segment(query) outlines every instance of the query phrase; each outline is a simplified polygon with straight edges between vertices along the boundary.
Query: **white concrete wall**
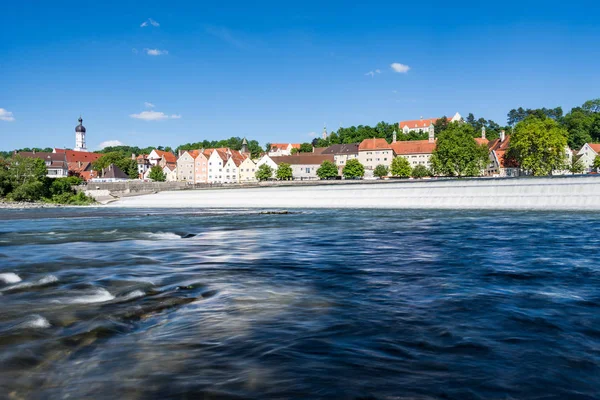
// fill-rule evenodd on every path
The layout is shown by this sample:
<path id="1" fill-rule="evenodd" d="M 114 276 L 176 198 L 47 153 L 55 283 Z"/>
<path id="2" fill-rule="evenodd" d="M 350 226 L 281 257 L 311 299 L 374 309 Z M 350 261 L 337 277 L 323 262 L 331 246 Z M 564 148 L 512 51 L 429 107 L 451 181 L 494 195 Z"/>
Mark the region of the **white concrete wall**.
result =
<path id="1" fill-rule="evenodd" d="M 505 179 L 442 180 L 397 182 L 395 183 L 352 184 L 309 186 L 298 186 L 224 189 L 166 192 L 132 198 L 123 199 L 112 206 L 125 207 L 225 207 L 258 208 L 380 208 L 471 209 L 552 209 L 600 210 L 600 176 L 581 176 L 575 177 Z"/>

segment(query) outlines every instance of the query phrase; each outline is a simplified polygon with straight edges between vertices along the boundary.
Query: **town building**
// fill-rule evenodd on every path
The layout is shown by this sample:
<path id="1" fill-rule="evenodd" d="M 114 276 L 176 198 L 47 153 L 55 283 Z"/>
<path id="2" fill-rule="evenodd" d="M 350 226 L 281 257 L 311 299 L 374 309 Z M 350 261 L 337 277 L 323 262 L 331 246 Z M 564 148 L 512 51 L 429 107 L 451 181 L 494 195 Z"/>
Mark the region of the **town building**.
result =
<path id="1" fill-rule="evenodd" d="M 228 157 L 223 169 L 224 174 L 223 183 L 239 183 L 240 179 L 240 174 L 239 169 L 245 158 L 239 151 L 228 149 Z"/>
<path id="2" fill-rule="evenodd" d="M 335 144 L 330 146 L 323 150 L 320 154 L 325 155 L 334 155 L 334 162 L 338 168 L 340 176 L 343 168 L 349 160 L 358 158 L 359 148 L 359 143 L 353 143 L 351 144 Z"/>
<path id="3" fill-rule="evenodd" d="M 147 154 L 140 154 L 135 158 L 137 163 L 138 172 L 138 176 L 140 179 L 144 179 L 144 176 L 149 169 L 150 169 L 151 165 Z M 134 156 L 133 154 L 132 157 Z"/>
<path id="4" fill-rule="evenodd" d="M 408 120 L 399 122 L 399 129 L 403 134 L 407 134 L 412 131 L 421 133 L 423 132 L 427 132 L 429 133 L 434 132 L 434 125 L 439 118 L 431 118 L 425 119 L 421 118 L 417 120 Z M 450 122 L 457 122 L 462 121 L 462 116 L 457 112 L 450 120 Z"/>
<path id="5" fill-rule="evenodd" d="M 155 149 L 148 155 L 148 159 L 151 166 L 158 165 L 163 168 L 167 165 L 170 165 L 174 169 L 176 168 L 177 158 L 173 153 L 161 150 Z"/>
<path id="6" fill-rule="evenodd" d="M 177 169 L 176 164 L 168 163 L 163 167 L 163 172 L 165 175 L 165 181 L 170 182 L 176 182 L 177 180 Z"/>
<path id="7" fill-rule="evenodd" d="M 600 143 L 585 143 L 582 147 L 576 154 L 579 158 L 579 160 L 583 165 L 585 169 L 585 172 L 591 172 L 594 170 L 593 165 L 595 159 L 600 153 Z"/>
<path id="8" fill-rule="evenodd" d="M 68 165 L 69 175 L 74 176 L 78 176 L 87 181 L 96 176 L 95 172 L 93 171 L 92 164 L 101 157 L 103 156 L 103 154 L 84 151 L 78 151 L 54 148 L 52 153 L 65 154 Z"/>
<path id="9" fill-rule="evenodd" d="M 257 167 L 255 162 L 250 157 L 246 157 L 240 165 L 239 168 L 239 182 L 243 183 L 252 182 L 257 182 L 256 175 L 256 169 Z"/>
<path id="10" fill-rule="evenodd" d="M 256 164 L 256 168 L 257 170 L 264 164 L 268 165 L 273 171 L 273 175 L 274 174 L 278 167 L 277 163 L 273 160 L 277 158 L 278 157 L 275 157 L 271 158 L 268 154 L 264 154 L 257 162 Z"/>
<path id="11" fill-rule="evenodd" d="M 208 159 L 213 149 L 203 149 L 199 151 L 197 156 L 194 161 L 195 169 L 195 174 L 194 172 L 195 179 L 195 183 L 208 183 Z"/>
<path id="12" fill-rule="evenodd" d="M 334 156 L 330 154 L 326 155 L 321 154 L 317 155 L 310 153 L 298 153 L 294 155 L 276 157 L 272 160 L 278 165 L 285 163 L 290 165 L 292 169 L 292 175 L 294 180 L 317 180 L 319 179 L 316 172 L 324 161 L 328 161 L 335 162 Z"/>
<path id="13" fill-rule="evenodd" d="M 282 156 L 291 155 L 291 150 L 295 148 L 299 150 L 301 145 L 300 144 L 284 143 L 275 143 L 270 145 L 270 148 L 268 154 L 271 157 L 277 157 Z"/>
<path id="14" fill-rule="evenodd" d="M 436 147 L 436 143 L 435 139 L 429 139 L 427 140 L 403 141 L 398 141 L 391 144 L 392 149 L 396 157 L 403 157 L 408 160 L 412 168 L 416 167 L 418 165 L 422 165 L 429 169 L 431 166 L 430 162 L 431 156 Z"/>
<path id="15" fill-rule="evenodd" d="M 100 171 L 98 176 L 90 180 L 93 182 L 115 182 L 126 181 L 130 179 L 128 175 L 115 165 L 111 164 Z"/>
<path id="16" fill-rule="evenodd" d="M 180 153 L 176 163 L 177 175 L 177 180 L 184 182 L 195 183 L 195 161 L 198 156 L 200 152 L 196 150 L 190 150 L 186 151 L 180 151 Z"/>
<path id="17" fill-rule="evenodd" d="M 518 163 L 514 160 L 510 159 L 506 154 L 510 144 L 510 135 L 506 135 L 505 131 L 501 131 L 499 139 L 496 139 L 489 143 L 489 162 L 486 173 L 487 175 L 497 177 L 515 177 L 521 175 L 521 172 Z"/>
<path id="18" fill-rule="evenodd" d="M 46 166 L 47 170 L 47 177 L 52 178 L 58 178 L 65 177 L 69 176 L 69 171 L 65 153 L 61 153 L 39 152 L 34 151 L 32 152 L 21 152 L 17 154 L 21 156 L 27 158 L 35 158 L 43 160 Z"/>
<path id="19" fill-rule="evenodd" d="M 372 171 L 379 165 L 390 166 L 393 158 L 393 151 L 391 145 L 387 143 L 386 139 L 380 138 L 372 138 L 363 140 L 359 145 L 358 152 L 358 159 L 365 169 L 365 177 L 372 177 Z"/>

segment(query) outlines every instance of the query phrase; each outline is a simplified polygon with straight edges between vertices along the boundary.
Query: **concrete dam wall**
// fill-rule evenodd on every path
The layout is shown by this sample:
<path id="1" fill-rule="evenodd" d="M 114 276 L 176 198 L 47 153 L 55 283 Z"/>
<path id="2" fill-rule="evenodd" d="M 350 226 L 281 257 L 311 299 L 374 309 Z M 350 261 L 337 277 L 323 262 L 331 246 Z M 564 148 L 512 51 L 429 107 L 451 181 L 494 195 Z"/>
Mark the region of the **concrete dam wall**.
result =
<path id="1" fill-rule="evenodd" d="M 478 179 L 387 182 L 364 184 L 269 187 L 198 190 L 164 192 L 143 196 L 123 198 L 110 205 L 114 207 L 151 207 L 244 208 L 382 208 L 479 209 L 550 209 L 600 210 L 600 176 L 575 176 L 569 177 L 527 178 L 517 179 Z"/>

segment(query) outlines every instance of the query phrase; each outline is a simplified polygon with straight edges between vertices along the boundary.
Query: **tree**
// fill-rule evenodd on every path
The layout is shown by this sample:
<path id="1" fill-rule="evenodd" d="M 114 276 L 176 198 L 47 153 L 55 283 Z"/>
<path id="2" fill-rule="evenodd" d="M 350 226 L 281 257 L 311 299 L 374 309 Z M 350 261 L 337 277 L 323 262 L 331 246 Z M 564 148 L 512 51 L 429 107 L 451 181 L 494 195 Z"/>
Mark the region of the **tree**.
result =
<path id="1" fill-rule="evenodd" d="M 412 171 L 412 174 L 411 174 L 413 178 L 422 178 L 426 177 L 431 176 L 431 173 L 429 169 L 423 165 L 416 165 Z"/>
<path id="2" fill-rule="evenodd" d="M 293 177 L 291 165 L 286 163 L 280 163 L 277 168 L 276 175 L 277 179 L 284 180 L 292 180 Z"/>
<path id="3" fill-rule="evenodd" d="M 356 159 L 352 159 L 347 162 L 342 171 L 343 175 L 346 179 L 361 178 L 364 176 L 364 166 Z"/>
<path id="4" fill-rule="evenodd" d="M 600 113 L 600 98 L 592 100 L 587 101 L 582 105 L 582 109 L 590 113 Z"/>
<path id="5" fill-rule="evenodd" d="M 292 156 L 293 155 L 297 154 L 301 151 L 300 150 L 296 148 L 292 148 L 290 152 Z"/>
<path id="6" fill-rule="evenodd" d="M 592 142 L 591 132 L 594 121 L 594 116 L 587 113 L 581 108 L 574 108 L 564 118 L 563 123 L 568 133 L 568 137 L 567 138 L 569 146 L 574 149 L 579 149 L 586 143 Z"/>
<path id="7" fill-rule="evenodd" d="M 120 169 L 127 174 L 132 179 L 138 178 L 137 161 L 133 160 L 130 153 L 125 153 L 122 151 L 113 151 L 105 154 L 92 163 L 92 168 L 97 171 L 100 171 L 105 168 L 112 164 L 116 165 Z"/>
<path id="8" fill-rule="evenodd" d="M 478 176 L 484 168 L 488 160 L 488 151 L 485 145 L 479 146 L 474 139 L 474 128 L 468 124 L 461 124 L 456 122 L 450 124 L 447 130 L 440 134 L 438 137 L 436 148 L 431 157 L 431 163 L 436 175 L 455 176 L 459 177 L 468 176 Z"/>
<path id="9" fill-rule="evenodd" d="M 334 178 L 338 176 L 338 170 L 335 164 L 329 160 L 325 160 L 317 170 L 316 172 L 317 176 L 321 179 L 325 179 Z"/>
<path id="10" fill-rule="evenodd" d="M 597 170 L 600 168 L 600 156 L 597 155 L 594 160 L 592 167 Z"/>
<path id="11" fill-rule="evenodd" d="M 313 147 L 311 143 L 302 143 L 300 146 L 299 152 L 310 153 L 314 152 L 313 151 Z"/>
<path id="12" fill-rule="evenodd" d="M 381 165 L 377 165 L 373 172 L 374 175 L 380 178 L 387 176 L 388 172 L 388 167 L 380 164 Z"/>
<path id="13" fill-rule="evenodd" d="M 442 118 L 437 119 L 435 123 L 434 124 L 434 132 L 439 135 L 441 133 L 446 130 L 450 122 L 450 121 L 446 116 L 440 117 Z M 468 114 L 471 115 L 473 114 Z"/>
<path id="14" fill-rule="evenodd" d="M 569 171 L 573 174 L 580 174 L 584 172 L 585 168 L 584 164 L 582 163 L 581 159 L 578 159 L 574 156 L 573 155 L 571 162 L 568 167 Z"/>
<path id="15" fill-rule="evenodd" d="M 411 176 L 412 169 L 410 164 L 408 160 L 402 156 L 398 156 L 392 160 L 391 169 L 391 175 L 403 178 L 407 178 Z"/>
<path id="16" fill-rule="evenodd" d="M 265 152 L 267 152 L 267 153 L 271 151 L 271 143 L 267 142 L 266 144 L 265 142 Z"/>
<path id="17" fill-rule="evenodd" d="M 0 157 L 0 197 L 4 196 L 11 191 L 11 185 L 8 167 L 9 163 Z"/>
<path id="18" fill-rule="evenodd" d="M 519 164 L 522 169 L 535 176 L 550 175 L 553 170 L 560 170 L 565 169 L 565 156 L 564 152 L 567 145 L 567 131 L 563 128 L 555 121 L 549 118 L 543 119 L 531 116 L 522 121 L 517 124 L 510 140 L 508 152 Z"/>
<path id="19" fill-rule="evenodd" d="M 18 186 L 38 181 L 43 181 L 47 174 L 47 169 L 44 160 L 37 158 L 33 158 L 23 157 L 17 154 L 11 158 L 8 168 L 10 181 L 13 188 L 17 188 Z"/>
<path id="20" fill-rule="evenodd" d="M 263 164 L 258 167 L 256 172 L 255 175 L 258 180 L 261 181 L 267 180 L 272 178 L 273 174 L 273 170 L 270 166 L 266 164 Z"/>
<path id="21" fill-rule="evenodd" d="M 157 165 L 156 165 L 151 168 L 149 175 L 149 178 L 157 182 L 162 182 L 166 181 L 166 175 L 161 167 Z"/>

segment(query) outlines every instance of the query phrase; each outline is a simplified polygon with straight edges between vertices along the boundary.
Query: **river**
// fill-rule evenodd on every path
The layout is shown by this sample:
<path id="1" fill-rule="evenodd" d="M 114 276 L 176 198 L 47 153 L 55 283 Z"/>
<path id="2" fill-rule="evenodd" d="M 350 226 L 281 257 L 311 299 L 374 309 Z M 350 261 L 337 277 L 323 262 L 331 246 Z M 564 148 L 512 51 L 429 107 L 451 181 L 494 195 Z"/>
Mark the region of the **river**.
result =
<path id="1" fill-rule="evenodd" d="M 0 211 L 0 398 L 64 398 L 125 399 L 165 398 L 446 399 L 597 399 L 600 380 L 600 214 L 589 212 L 384 210 L 300 210 L 284 215 L 264 215 L 255 210 L 225 209 L 137 209 L 68 208 Z"/>

